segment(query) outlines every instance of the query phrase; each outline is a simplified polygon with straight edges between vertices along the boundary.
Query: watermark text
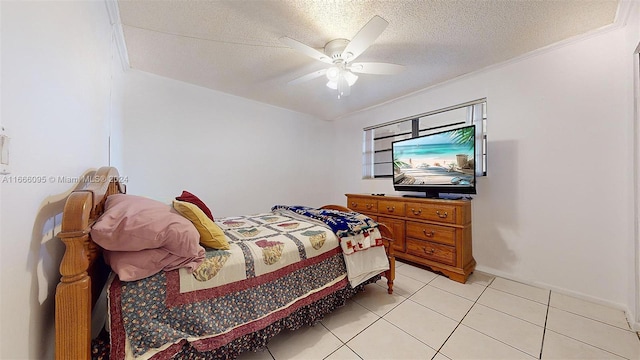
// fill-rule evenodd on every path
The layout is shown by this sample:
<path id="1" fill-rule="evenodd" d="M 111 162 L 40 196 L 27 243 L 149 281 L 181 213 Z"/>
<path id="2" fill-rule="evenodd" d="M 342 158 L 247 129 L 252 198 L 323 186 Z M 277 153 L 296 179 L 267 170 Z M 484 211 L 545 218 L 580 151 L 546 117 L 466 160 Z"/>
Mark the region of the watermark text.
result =
<path id="1" fill-rule="evenodd" d="M 113 180 L 122 183 L 128 183 L 128 176 L 111 177 L 92 175 L 80 176 L 76 177 L 66 176 L 40 175 L 2 175 L 0 178 L 0 183 L 5 184 L 34 184 L 57 183 L 67 184 L 88 183 L 99 183 L 106 182 L 109 180 Z"/>

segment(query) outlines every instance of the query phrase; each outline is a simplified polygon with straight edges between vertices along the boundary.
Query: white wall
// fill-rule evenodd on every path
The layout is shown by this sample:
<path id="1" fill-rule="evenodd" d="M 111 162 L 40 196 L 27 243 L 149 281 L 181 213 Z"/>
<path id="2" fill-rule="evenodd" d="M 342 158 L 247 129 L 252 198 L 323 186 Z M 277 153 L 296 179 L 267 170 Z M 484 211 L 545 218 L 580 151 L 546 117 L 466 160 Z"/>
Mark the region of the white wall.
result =
<path id="1" fill-rule="evenodd" d="M 128 192 L 153 198 L 169 203 L 184 190 L 190 191 L 203 200 L 212 210 L 214 217 L 239 215 L 269 211 L 274 204 L 301 204 L 315 206 L 323 205 L 331 192 L 334 175 L 331 171 L 334 157 L 331 135 L 331 124 L 306 115 L 138 71 L 128 71 L 125 77 L 124 130 L 124 166 L 122 175 L 128 176 Z"/>
<path id="2" fill-rule="evenodd" d="M 64 198 L 75 184 L 58 181 L 57 176 L 81 176 L 87 169 L 107 164 L 109 124 L 119 122 L 110 111 L 120 96 L 117 79 L 122 70 L 114 51 L 108 14 L 104 2 L 19 2 L 1 1 L 0 5 L 2 30 L 1 41 L 2 64 L 1 73 L 1 123 L 8 128 L 11 138 L 11 176 L 44 176 L 46 183 L 34 184 L 15 183 L 16 178 L 0 175 L 0 189 L 2 196 L 0 207 L 0 353 L 1 359 L 24 359 L 53 358 L 54 340 L 54 295 L 59 276 L 58 268 L 64 246 L 54 235 L 59 229 Z"/>
<path id="3" fill-rule="evenodd" d="M 636 330 L 640 331 L 640 53 L 640 5 L 636 5 L 625 29 L 628 49 L 634 48 L 634 78 L 635 92 L 634 97 L 635 107 L 634 111 L 635 123 L 635 137 L 634 141 L 635 147 L 635 156 L 634 160 L 636 177 L 635 178 L 635 245 L 636 262 L 635 267 L 636 277 L 630 280 L 629 288 L 634 289 L 629 295 L 629 303 L 635 301 L 636 305 L 635 310 L 635 322 Z"/>
<path id="4" fill-rule="evenodd" d="M 333 201 L 345 203 L 342 193 L 393 193 L 391 180 L 361 180 L 361 167 L 353 165 L 361 162 L 361 137 L 363 127 L 486 97 L 488 105 L 488 177 L 478 179 L 478 194 L 473 201 L 473 249 L 478 269 L 548 287 L 613 305 L 633 312 L 634 251 L 633 228 L 633 77 L 632 53 L 639 39 L 636 32 L 633 37 L 635 44 L 627 38 L 626 28 L 622 28 L 548 50 L 429 89 L 417 94 L 339 120 L 336 124 L 336 148 L 344 157 L 337 167 L 339 193 L 334 194 Z"/>

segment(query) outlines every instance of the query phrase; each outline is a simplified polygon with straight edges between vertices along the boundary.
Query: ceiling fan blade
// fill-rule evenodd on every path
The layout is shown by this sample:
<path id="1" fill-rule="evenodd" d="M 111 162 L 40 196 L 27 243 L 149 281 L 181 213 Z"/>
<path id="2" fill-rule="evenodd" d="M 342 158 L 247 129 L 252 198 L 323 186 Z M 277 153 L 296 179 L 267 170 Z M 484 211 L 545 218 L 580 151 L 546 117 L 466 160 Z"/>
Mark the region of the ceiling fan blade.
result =
<path id="1" fill-rule="evenodd" d="M 297 84 L 317 78 L 322 76 L 326 74 L 327 70 L 328 69 L 323 69 L 321 70 L 315 71 L 293 80 L 289 82 L 288 83 L 288 84 L 293 85 Z"/>
<path id="2" fill-rule="evenodd" d="M 404 70 L 405 66 L 401 65 L 387 63 L 369 62 L 360 62 L 356 63 L 351 63 L 349 66 L 349 70 L 355 73 L 371 74 L 388 75 L 393 75 L 401 73 Z"/>
<path id="3" fill-rule="evenodd" d="M 344 50 L 343 53 L 343 59 L 347 61 L 352 61 L 368 48 L 381 34 L 386 29 L 388 22 L 380 17 L 378 16 L 374 16 L 353 38 Z"/>
<path id="4" fill-rule="evenodd" d="M 284 44 L 295 50 L 299 51 L 308 56 L 320 61 L 331 64 L 334 62 L 329 57 L 323 53 L 311 47 L 293 39 L 287 37 L 283 37 L 278 39 Z"/>

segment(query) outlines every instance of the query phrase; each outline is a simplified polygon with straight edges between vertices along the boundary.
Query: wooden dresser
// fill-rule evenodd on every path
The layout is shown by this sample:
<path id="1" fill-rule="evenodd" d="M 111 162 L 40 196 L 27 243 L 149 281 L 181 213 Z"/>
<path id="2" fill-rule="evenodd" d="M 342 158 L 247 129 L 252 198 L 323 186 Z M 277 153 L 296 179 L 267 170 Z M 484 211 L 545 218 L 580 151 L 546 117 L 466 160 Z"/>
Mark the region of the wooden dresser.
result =
<path id="1" fill-rule="evenodd" d="M 472 254 L 471 202 L 467 200 L 451 200 L 353 194 L 347 194 L 347 207 L 353 210 L 367 215 L 391 228 L 393 232 L 395 257 L 426 266 L 433 270 L 444 274 L 453 280 L 464 283 L 470 274 L 474 271 L 476 263 Z"/>

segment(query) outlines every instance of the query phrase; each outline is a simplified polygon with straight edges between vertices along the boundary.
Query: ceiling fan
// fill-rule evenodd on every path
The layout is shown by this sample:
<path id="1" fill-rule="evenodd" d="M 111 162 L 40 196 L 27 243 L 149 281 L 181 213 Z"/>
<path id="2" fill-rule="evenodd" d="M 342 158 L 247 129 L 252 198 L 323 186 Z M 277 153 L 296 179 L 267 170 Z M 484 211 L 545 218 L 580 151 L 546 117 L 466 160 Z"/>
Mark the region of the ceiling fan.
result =
<path id="1" fill-rule="evenodd" d="M 319 70 L 290 81 L 289 84 L 295 84 L 314 79 L 324 75 L 328 78 L 327 87 L 337 90 L 339 99 L 350 94 L 350 89 L 359 77 L 353 73 L 387 75 L 398 74 L 404 70 L 404 66 L 395 64 L 374 62 L 352 62 L 361 54 L 378 38 L 388 25 L 387 21 L 378 16 L 374 16 L 350 41 L 346 39 L 334 39 L 325 44 L 323 52 L 288 37 L 283 37 L 279 40 L 286 45 L 308 56 L 333 66 L 326 69 Z"/>

